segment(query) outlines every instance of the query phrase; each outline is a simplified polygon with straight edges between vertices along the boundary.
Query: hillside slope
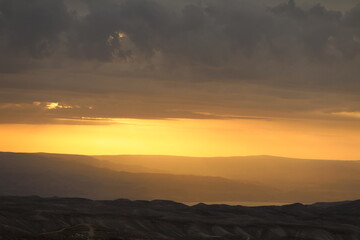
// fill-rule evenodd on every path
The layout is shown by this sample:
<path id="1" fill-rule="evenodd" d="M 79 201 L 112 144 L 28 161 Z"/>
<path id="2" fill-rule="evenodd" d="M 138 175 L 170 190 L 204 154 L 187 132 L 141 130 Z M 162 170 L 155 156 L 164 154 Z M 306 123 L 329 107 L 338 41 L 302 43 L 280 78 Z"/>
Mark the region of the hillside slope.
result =
<path id="1" fill-rule="evenodd" d="M 14 197 L 0 197 L 0 239 L 15 240 L 75 240 L 86 239 L 109 240 L 147 240 L 151 239 L 164 240 L 189 240 L 204 239 L 233 240 L 238 239 L 259 240 L 360 240 L 360 201 L 308 205 L 296 204 L 281 206 L 249 207 L 221 205 L 211 205 L 199 204 L 191 207 L 179 203 L 168 201 L 131 201 L 124 199 L 109 201 L 94 201 L 86 199 L 64 198 Z"/>
<path id="2" fill-rule="evenodd" d="M 120 165 L 114 168 L 121 169 L 121 165 L 131 164 L 145 168 L 152 168 L 164 172 L 172 174 L 191 174 L 203 176 L 217 176 L 244 182 L 251 182 L 276 188 L 286 192 L 290 201 L 337 201 L 347 199 L 360 199 L 360 161 L 324 160 L 299 159 L 270 156 L 221 157 L 195 157 L 140 155 L 118 155 L 116 156 L 93 156 L 99 159 Z"/>
<path id="3" fill-rule="evenodd" d="M 114 199 L 120 197 L 134 199 L 169 199 L 184 202 L 297 202 L 308 203 L 322 201 L 340 201 L 360 198 L 360 163 L 356 161 L 333 161 L 290 159 L 266 156 L 250 157 L 215 158 L 193 158 L 158 156 L 118 156 L 106 157 L 103 161 L 90 156 L 40 153 L 35 154 L 25 153 L 0 153 L 0 195 L 27 195 L 81 197 L 97 199 Z M 152 169 L 158 169 L 162 173 L 151 173 Z M 140 172 L 130 172 L 124 171 L 130 168 Z M 202 175 L 207 173 L 211 176 Z"/>
<path id="4" fill-rule="evenodd" d="M 268 199 L 267 201 L 276 201 L 279 199 L 270 199 L 273 195 L 277 198 L 276 190 L 259 185 L 230 180 L 219 177 L 212 177 L 185 175 L 157 174 L 149 173 L 133 173 L 116 171 L 101 167 L 97 167 L 98 160 L 85 156 L 48 154 L 0 153 L 0 195 L 30 195 L 51 196 L 84 197 L 96 199 L 114 199 L 118 198 L 143 199 L 153 199 L 160 198 L 181 201 L 261 201 Z"/>

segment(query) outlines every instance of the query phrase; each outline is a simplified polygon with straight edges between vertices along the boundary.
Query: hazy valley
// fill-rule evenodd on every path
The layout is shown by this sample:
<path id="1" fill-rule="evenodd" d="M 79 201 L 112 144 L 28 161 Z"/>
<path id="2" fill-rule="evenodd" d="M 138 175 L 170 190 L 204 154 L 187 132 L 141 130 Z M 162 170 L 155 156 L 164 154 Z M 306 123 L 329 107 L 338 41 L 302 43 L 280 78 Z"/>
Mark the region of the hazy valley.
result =
<path id="1" fill-rule="evenodd" d="M 176 240 L 210 239 L 229 240 L 355 240 L 360 239 L 360 210 L 359 197 L 360 182 L 358 161 L 335 161 L 292 159 L 268 156 L 233 157 L 225 158 L 197 158 L 166 156 L 93 156 L 40 153 L 10 153 L 2 152 L 0 156 L 0 240 Z M 265 205 L 278 202 L 280 206 L 262 206 L 253 207 L 233 206 L 223 204 L 209 205 L 196 202 L 231 202 L 235 203 L 248 202 L 250 206 L 261 202 Z M 280 202 L 309 202 L 313 204 L 304 205 L 300 203 L 284 205 Z"/>
<path id="2" fill-rule="evenodd" d="M 160 156 L 95 156 L 36 153 L 0 153 L 0 195 L 36 195 L 48 197 L 54 196 L 69 197 L 82 197 L 96 199 L 112 199 L 123 198 L 148 200 L 157 199 L 166 199 L 183 202 L 281 202 L 285 203 L 298 202 L 308 203 L 322 201 L 338 201 L 356 199 L 360 198 L 360 174 L 360 163 L 356 161 L 335 161 L 294 159 L 266 156 L 215 158 L 199 158 Z"/>

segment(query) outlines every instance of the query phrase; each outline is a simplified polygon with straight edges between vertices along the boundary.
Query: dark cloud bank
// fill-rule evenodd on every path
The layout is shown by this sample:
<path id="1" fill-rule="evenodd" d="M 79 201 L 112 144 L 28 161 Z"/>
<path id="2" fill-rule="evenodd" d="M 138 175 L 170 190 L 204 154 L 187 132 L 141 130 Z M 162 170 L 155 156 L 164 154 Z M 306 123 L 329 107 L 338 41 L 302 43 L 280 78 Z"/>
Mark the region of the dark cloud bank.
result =
<path id="1" fill-rule="evenodd" d="M 360 5 L 356 5 L 346 11 L 330 10 L 319 4 L 307 4 L 301 7 L 301 2 L 291 1 L 273 4 L 268 1 L 232 0 L 188 0 L 176 1 L 154 0 L 91 0 L 87 1 L 37 0 L 0 0 L 0 89 L 19 89 L 31 91 L 51 90 L 56 96 L 43 93 L 35 99 L 18 92 L 14 93 L 22 96 L 20 102 L 73 100 L 73 97 L 57 92 L 72 91 L 87 93 L 124 95 L 139 96 L 157 96 L 153 104 L 156 117 L 188 116 L 175 114 L 188 107 L 184 102 L 168 103 L 167 107 L 161 108 L 170 98 L 175 99 L 189 91 L 190 100 L 200 105 L 207 101 L 214 103 L 216 97 L 227 106 L 236 108 L 257 106 L 254 94 L 244 99 L 236 95 L 247 95 L 242 93 L 236 94 L 228 90 L 221 93 L 217 84 L 237 84 L 236 90 L 244 91 L 241 86 L 254 85 L 269 88 L 256 99 L 262 101 L 274 96 L 284 98 L 298 99 L 290 107 L 275 102 L 273 109 L 286 109 L 328 107 L 312 94 L 346 94 L 352 100 L 344 99 L 340 109 L 356 111 L 357 94 L 360 90 L 359 76 L 360 56 Z M 132 114 L 128 113 L 124 116 L 143 117 L 144 108 L 133 107 Z M 11 103 L 17 102 L 7 94 L 1 101 Z M 306 101 L 312 101 L 311 107 L 300 108 L 301 104 L 310 104 Z M 151 84 L 147 83 L 155 80 L 164 82 Z M 105 110 L 100 114 L 112 116 Z M 262 90 L 251 88 L 250 93 Z M 57 74 L 49 75 L 49 71 L 57 71 Z M 201 92 L 193 92 L 196 87 Z M 242 102 L 239 106 L 233 102 Z"/>

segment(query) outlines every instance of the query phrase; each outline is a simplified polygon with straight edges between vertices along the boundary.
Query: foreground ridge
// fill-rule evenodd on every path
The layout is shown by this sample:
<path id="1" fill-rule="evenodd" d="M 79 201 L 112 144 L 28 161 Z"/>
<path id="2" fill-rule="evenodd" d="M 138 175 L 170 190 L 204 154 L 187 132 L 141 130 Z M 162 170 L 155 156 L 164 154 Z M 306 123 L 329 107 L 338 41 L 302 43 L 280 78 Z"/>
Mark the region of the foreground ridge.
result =
<path id="1" fill-rule="evenodd" d="M 309 205 L 295 204 L 280 206 L 249 207 L 239 206 L 198 204 L 193 206 L 189 206 L 175 202 L 162 200 L 144 201 L 131 201 L 126 199 L 93 201 L 88 199 L 76 198 L 43 198 L 35 197 L 0 197 L 0 239 L 4 240 L 51 239 L 55 240 L 66 239 L 122 240 L 169 239 L 218 239 L 225 240 L 229 239 L 268 240 L 280 239 L 327 240 L 352 240 L 360 239 L 360 200 L 334 203 L 320 203 Z"/>

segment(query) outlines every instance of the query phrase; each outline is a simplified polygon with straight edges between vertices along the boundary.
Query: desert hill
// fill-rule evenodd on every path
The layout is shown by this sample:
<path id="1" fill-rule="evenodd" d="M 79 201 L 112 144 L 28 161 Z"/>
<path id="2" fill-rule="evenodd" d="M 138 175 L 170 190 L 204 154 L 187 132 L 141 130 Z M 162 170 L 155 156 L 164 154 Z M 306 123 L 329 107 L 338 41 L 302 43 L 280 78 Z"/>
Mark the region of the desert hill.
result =
<path id="1" fill-rule="evenodd" d="M 148 240 L 152 239 L 163 240 L 215 240 L 233 240 L 237 239 L 258 240 L 360 240 L 360 201 L 355 201 L 331 203 L 320 203 L 309 205 L 295 204 L 280 206 L 247 207 L 239 206 L 198 204 L 193 206 L 189 206 L 171 201 L 132 201 L 124 199 L 109 201 L 95 201 L 87 199 L 73 198 L 8 197 L 0 197 L 0 239 L 23 240 L 61 240 L 68 239 L 77 240 L 86 239 L 109 240 Z"/>
<path id="2" fill-rule="evenodd" d="M 339 201 L 360 198 L 360 163 L 356 161 L 337 161 L 293 159 L 265 156 L 218 158 L 197 158 L 162 156 L 93 156 L 39 153 L 0 153 L 0 195 L 36 195 L 48 197 L 52 196 L 79 197 L 98 199 L 111 199 L 122 198 L 151 200 L 152 199 L 169 199 L 184 202 L 296 202 L 308 203 L 320 201 Z"/>
<path id="3" fill-rule="evenodd" d="M 100 161 L 91 157 L 74 155 L 15 153 L 0 153 L 0 195 L 27 195 L 81 197 L 85 197 L 97 199 L 115 199 L 120 197 L 134 199 L 153 199 L 160 198 L 181 201 L 260 201 L 263 199 L 269 199 L 276 190 L 271 188 L 260 185 L 235 181 L 220 177 L 214 177 L 150 173 L 133 173 L 111 170 L 102 166 Z"/>
<path id="4" fill-rule="evenodd" d="M 267 186 L 285 191 L 290 201 L 286 202 L 301 201 L 337 201 L 345 199 L 360 199 L 360 161 L 300 159 L 271 156 L 219 157 L 194 157 L 143 155 L 118 155 L 116 156 L 94 156 L 95 158 L 113 163 L 117 169 L 121 169 L 121 165 L 131 164 L 138 167 L 157 169 L 158 172 L 164 172 L 172 174 L 192 174 L 202 176 L 216 176 L 243 182 L 249 182 Z"/>

